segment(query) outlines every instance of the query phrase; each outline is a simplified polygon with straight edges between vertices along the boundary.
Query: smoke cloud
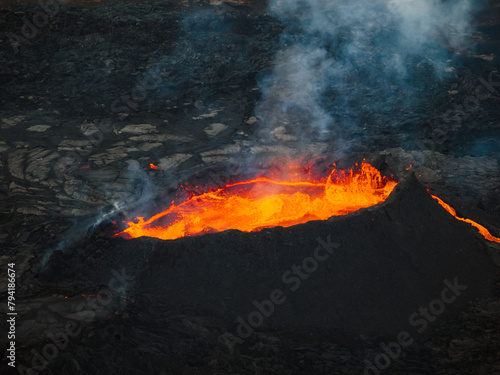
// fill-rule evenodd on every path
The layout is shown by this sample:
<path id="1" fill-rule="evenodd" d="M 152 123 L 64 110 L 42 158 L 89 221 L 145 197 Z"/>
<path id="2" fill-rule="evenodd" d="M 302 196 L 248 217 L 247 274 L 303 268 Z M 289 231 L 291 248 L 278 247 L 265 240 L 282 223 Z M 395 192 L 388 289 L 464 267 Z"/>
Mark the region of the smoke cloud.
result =
<path id="1" fill-rule="evenodd" d="M 457 54 L 470 45 L 471 18 L 484 2 L 468 0 L 453 1 L 427 0 L 374 1 L 364 0 L 270 0 L 269 11 L 283 22 L 285 29 L 281 37 L 281 47 L 275 58 L 272 69 L 261 80 L 262 99 L 256 109 L 256 115 L 262 120 L 257 142 L 270 143 L 296 141 L 300 143 L 352 137 L 353 133 L 381 131 L 374 126 L 397 127 L 397 119 L 414 111 L 421 102 L 429 99 L 435 86 L 449 75 L 448 67 Z"/>

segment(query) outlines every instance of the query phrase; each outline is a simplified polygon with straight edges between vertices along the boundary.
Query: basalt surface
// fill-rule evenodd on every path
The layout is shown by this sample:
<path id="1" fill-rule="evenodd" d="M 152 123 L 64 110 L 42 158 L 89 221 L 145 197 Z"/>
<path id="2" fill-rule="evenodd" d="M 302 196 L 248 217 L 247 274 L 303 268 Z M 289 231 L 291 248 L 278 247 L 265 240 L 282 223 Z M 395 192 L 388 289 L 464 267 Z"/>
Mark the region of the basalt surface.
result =
<path id="1" fill-rule="evenodd" d="M 474 47 L 458 51 L 439 81 L 422 61 L 408 62 L 414 87 L 421 87 L 419 105 L 389 112 L 365 113 L 362 106 L 372 107 L 380 92 L 369 93 L 359 104 L 359 127 L 342 126 L 319 141 L 302 141 L 307 124 L 274 129 L 273 138 L 258 140 L 262 119 L 253 112 L 262 97 L 260 80 L 273 69 L 282 33 L 292 35 L 296 25 L 275 19 L 262 4 L 171 2 L 104 3 L 82 8 L 76 3 L 61 4 L 58 11 L 36 35 L 12 47 L 12 33 L 22 37 L 24 18 L 32 22 L 40 4 L 11 4 L 11 9 L 0 9 L 0 262 L 16 264 L 18 321 L 17 361 L 29 367 L 50 341 L 49 332 L 62 339 L 68 322 L 73 324 L 68 344 L 38 372 L 46 374 L 237 374 L 359 374 L 382 351 L 379 340 L 394 341 L 397 330 L 409 330 L 416 341 L 383 371 L 388 374 L 493 374 L 500 371 L 500 293 L 491 275 L 498 260 L 498 246 L 483 241 L 474 230 L 448 216 L 415 181 L 382 205 L 344 217 L 285 229 L 276 228 L 248 234 L 232 231 L 171 242 L 143 238 L 129 241 L 112 237 L 111 221 L 122 211 L 154 213 L 181 184 L 196 181 L 223 184 L 228 177 L 254 172 L 255 161 L 271 161 L 277 156 L 327 155 L 341 167 L 349 167 L 365 158 L 385 174 L 403 181 L 413 173 L 422 184 L 454 206 L 460 215 L 478 221 L 500 237 L 499 102 L 498 84 L 499 28 L 498 1 L 491 1 L 475 22 Z M 246 318 L 256 309 L 252 302 L 268 299 L 274 289 L 282 289 L 287 300 L 231 353 L 220 335 L 237 332 L 236 317 Z M 445 279 L 455 280 L 469 287 L 420 335 L 408 322 L 409 316 L 441 296 Z M 293 292 L 281 281 L 282 274 L 315 252 L 318 238 L 328 239 L 341 245 Z M 145 99 L 137 88 L 150 70 L 159 74 L 161 84 L 148 90 Z M 347 93 L 366 83 L 360 75 L 345 87 Z M 345 110 L 327 101 L 328 110 L 343 115 Z M 403 104 L 407 87 L 393 88 Z M 0 349 L 7 349 L 3 318 Z M 356 67 L 363 71 L 372 61 L 356 61 Z M 374 47 L 365 52 L 376 57 L 383 52 Z M 6 272 L 1 272 L 1 285 L 6 285 Z M 10 371 L 3 356 L 2 370 Z M 466 105 L 477 98 L 479 106 Z"/>

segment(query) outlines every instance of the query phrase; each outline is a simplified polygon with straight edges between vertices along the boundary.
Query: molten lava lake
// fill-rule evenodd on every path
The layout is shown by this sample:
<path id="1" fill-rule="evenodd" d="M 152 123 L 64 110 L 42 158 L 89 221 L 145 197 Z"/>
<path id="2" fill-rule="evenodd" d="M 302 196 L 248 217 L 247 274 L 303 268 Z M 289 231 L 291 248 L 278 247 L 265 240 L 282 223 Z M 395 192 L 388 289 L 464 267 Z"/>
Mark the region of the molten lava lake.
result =
<path id="1" fill-rule="evenodd" d="M 333 216 L 343 215 L 378 204 L 386 200 L 397 184 L 392 178 L 385 177 L 374 167 L 364 161 L 347 170 L 338 170 L 334 164 L 330 165 L 326 176 L 319 177 L 311 173 L 311 167 L 290 166 L 286 173 L 281 173 L 277 176 L 259 176 L 253 179 L 229 183 L 222 187 L 203 193 L 191 193 L 184 201 L 177 203 L 145 220 L 144 217 L 138 217 L 133 221 L 125 221 L 127 228 L 114 235 L 126 238 L 150 237 L 168 240 L 234 229 L 246 232 L 251 232 L 278 226 L 287 227 L 315 220 L 325 220 Z M 433 195 L 434 199 L 449 213 L 457 219 L 468 223 L 477 229 L 481 235 L 490 241 L 500 242 L 499 238 L 492 236 L 486 228 L 472 220 L 459 217 L 455 210 L 438 197 Z M 200 186 L 195 186 L 190 191 L 199 191 Z"/>
<path id="2" fill-rule="evenodd" d="M 235 182 L 218 189 L 201 194 L 193 194 L 183 202 L 176 204 L 146 220 L 142 217 L 127 222 L 128 228 L 117 234 L 126 238 L 135 238 L 144 236 L 159 238 L 164 240 L 234 229 L 249 232 L 277 226 L 286 227 L 314 220 L 325 220 L 332 216 L 344 215 L 383 202 L 389 195 L 397 184 L 393 179 L 382 176 L 378 170 L 365 161 L 347 170 L 337 170 L 333 164 L 325 177 L 313 177 L 308 173 L 309 168 L 304 169 L 278 177 L 260 176 L 250 180 Z"/>

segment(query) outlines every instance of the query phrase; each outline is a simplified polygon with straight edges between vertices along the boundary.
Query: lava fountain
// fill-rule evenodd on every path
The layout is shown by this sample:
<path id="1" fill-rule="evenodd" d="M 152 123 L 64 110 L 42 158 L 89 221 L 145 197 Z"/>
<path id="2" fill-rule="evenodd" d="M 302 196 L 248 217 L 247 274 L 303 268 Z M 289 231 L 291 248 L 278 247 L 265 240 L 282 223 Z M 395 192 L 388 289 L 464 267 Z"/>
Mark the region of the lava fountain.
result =
<path id="1" fill-rule="evenodd" d="M 144 236 L 160 238 L 165 240 L 233 229 L 249 232 L 277 226 L 287 227 L 313 220 L 325 220 L 332 216 L 342 215 L 383 202 L 398 183 L 393 180 L 382 176 L 379 171 L 368 163 L 364 162 L 347 171 L 337 170 L 333 164 L 327 177 L 319 178 L 311 178 L 308 167 L 302 169 L 302 173 L 298 172 L 299 167 L 295 167 L 295 172 L 276 178 L 262 176 L 249 180 L 231 183 L 214 191 L 192 196 L 185 201 L 157 214 L 146 220 L 142 217 L 138 217 L 137 222 L 127 221 L 128 228 L 117 234 L 126 238 L 135 238 Z"/>

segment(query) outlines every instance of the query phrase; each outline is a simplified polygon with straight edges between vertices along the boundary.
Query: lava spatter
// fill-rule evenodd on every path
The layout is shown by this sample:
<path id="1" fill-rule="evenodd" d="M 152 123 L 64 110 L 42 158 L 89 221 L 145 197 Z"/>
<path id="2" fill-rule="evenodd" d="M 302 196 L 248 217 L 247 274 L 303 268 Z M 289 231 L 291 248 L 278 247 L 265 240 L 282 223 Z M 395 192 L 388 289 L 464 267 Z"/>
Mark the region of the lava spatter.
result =
<path id="1" fill-rule="evenodd" d="M 364 162 L 354 168 L 344 171 L 338 170 L 334 167 L 326 177 L 311 180 L 307 167 L 303 169 L 302 175 L 296 171 L 292 174 L 275 178 L 262 176 L 250 180 L 231 183 L 214 191 L 192 196 L 185 201 L 157 214 L 146 220 L 139 216 L 136 221 L 127 222 L 128 228 L 117 234 L 126 238 L 135 238 L 144 236 L 160 238 L 164 240 L 234 229 L 249 232 L 277 226 L 287 227 L 313 220 L 325 220 L 332 216 L 342 215 L 383 202 L 391 192 L 398 182 L 382 176 L 379 171 L 368 163 Z"/>

